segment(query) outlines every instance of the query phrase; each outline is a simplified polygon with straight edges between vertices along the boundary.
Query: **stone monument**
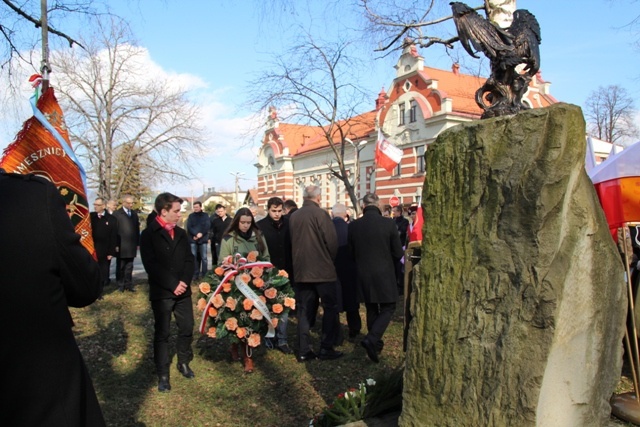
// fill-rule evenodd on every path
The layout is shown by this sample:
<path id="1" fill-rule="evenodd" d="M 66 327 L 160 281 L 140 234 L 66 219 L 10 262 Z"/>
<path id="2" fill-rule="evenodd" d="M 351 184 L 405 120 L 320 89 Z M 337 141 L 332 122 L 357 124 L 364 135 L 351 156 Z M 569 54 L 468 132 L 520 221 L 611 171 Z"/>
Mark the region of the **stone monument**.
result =
<path id="1" fill-rule="evenodd" d="M 423 193 L 424 223 L 420 283 L 413 291 L 412 316 L 409 331 L 400 426 L 514 426 L 579 427 L 604 425 L 610 414 L 609 400 L 620 377 L 627 302 L 623 266 L 592 184 L 584 170 L 585 146 L 585 123 L 579 107 L 558 103 L 550 108 L 527 110 L 516 115 L 464 123 L 441 134 L 426 153 L 427 168 Z"/>

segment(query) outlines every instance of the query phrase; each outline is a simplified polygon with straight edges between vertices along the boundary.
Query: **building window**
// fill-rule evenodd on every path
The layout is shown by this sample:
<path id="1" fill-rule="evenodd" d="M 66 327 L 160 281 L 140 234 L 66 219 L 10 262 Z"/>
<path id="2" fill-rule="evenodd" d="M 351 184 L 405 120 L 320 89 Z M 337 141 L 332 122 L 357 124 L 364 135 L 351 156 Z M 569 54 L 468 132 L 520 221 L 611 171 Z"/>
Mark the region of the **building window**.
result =
<path id="1" fill-rule="evenodd" d="M 405 125 L 405 107 L 404 103 L 403 103 L 399 105 L 399 124 L 400 126 Z"/>
<path id="2" fill-rule="evenodd" d="M 416 122 L 417 112 L 417 104 L 416 102 L 412 100 L 410 104 L 410 123 L 412 123 Z"/>
<path id="3" fill-rule="evenodd" d="M 395 168 L 392 176 L 396 177 L 400 177 L 401 173 L 401 169 L 402 163 L 401 161 Z"/>
<path id="4" fill-rule="evenodd" d="M 421 173 L 425 172 L 425 157 L 424 159 L 425 151 L 425 145 L 420 146 L 416 147 L 416 173 Z"/>

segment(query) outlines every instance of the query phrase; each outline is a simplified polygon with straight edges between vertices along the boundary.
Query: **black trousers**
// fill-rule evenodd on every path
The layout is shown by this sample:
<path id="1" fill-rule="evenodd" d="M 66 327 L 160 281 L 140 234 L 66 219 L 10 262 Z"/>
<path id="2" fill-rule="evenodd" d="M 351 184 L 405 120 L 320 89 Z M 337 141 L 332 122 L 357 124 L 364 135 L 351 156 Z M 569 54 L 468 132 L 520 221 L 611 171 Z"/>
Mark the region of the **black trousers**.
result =
<path id="1" fill-rule="evenodd" d="M 177 364 L 188 363 L 193 359 L 193 352 L 191 346 L 193 338 L 194 321 L 192 301 L 190 296 L 177 299 L 170 299 L 152 300 L 151 303 L 154 316 L 154 360 L 158 376 L 163 375 L 168 375 L 171 362 L 169 351 L 169 340 L 171 316 L 173 312 L 178 330 L 178 334 L 176 342 Z"/>
<path id="2" fill-rule="evenodd" d="M 118 258 L 120 266 L 120 272 L 119 287 L 127 289 L 132 289 L 133 287 L 132 281 L 132 277 L 134 262 L 134 258 Z"/>
<path id="3" fill-rule="evenodd" d="M 391 303 L 365 303 L 366 311 L 366 317 L 368 333 L 365 338 L 370 342 L 377 346 L 381 346 L 382 337 L 387 328 L 396 309 L 396 302 Z"/>
<path id="4" fill-rule="evenodd" d="M 302 355 L 312 350 L 310 339 L 310 324 L 309 319 L 310 315 L 309 311 L 314 309 L 314 303 L 319 297 L 324 312 L 322 319 L 322 332 L 321 349 L 332 349 L 334 344 L 338 329 L 337 314 L 338 316 L 337 293 L 337 282 L 332 282 L 310 283 L 296 283 L 298 291 L 296 298 L 296 309 L 298 313 L 298 326 L 297 331 L 298 337 L 299 353 Z"/>
<path id="5" fill-rule="evenodd" d="M 98 259 L 98 263 L 100 271 L 101 279 L 103 286 L 109 283 L 110 268 L 111 260 L 105 257 Z"/>

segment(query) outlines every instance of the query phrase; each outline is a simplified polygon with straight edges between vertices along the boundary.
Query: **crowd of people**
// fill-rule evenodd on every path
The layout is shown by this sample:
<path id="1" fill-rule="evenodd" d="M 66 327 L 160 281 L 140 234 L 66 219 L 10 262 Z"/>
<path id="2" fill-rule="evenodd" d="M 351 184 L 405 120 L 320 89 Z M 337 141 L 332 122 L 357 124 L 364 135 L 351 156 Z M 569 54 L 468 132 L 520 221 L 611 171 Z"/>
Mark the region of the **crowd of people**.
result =
<path id="1" fill-rule="evenodd" d="M 393 208 L 393 219 L 386 218 L 375 193 L 362 198 L 363 215 L 355 220 L 344 204 L 335 204 L 329 213 L 321 205 L 321 189 L 314 185 L 305 188 L 300 209 L 294 201 L 273 197 L 267 201 L 265 216 L 258 220 L 251 208 L 239 208 L 233 217 L 227 215 L 225 206 L 217 205 L 211 217 L 203 210 L 202 202 L 195 202 L 183 228 L 178 226 L 182 218 L 182 199 L 170 193 L 159 194 L 142 232 L 132 196 L 124 195 L 118 209 L 114 201 L 97 198 L 90 216 L 97 261 L 81 246 L 66 213 L 62 200 L 50 184 L 37 178 L 21 178 L 0 172 L 0 184 L 8 191 L 25 192 L 44 199 L 38 204 L 51 210 L 44 216 L 34 217 L 33 224 L 43 223 L 33 229 L 42 230 L 54 226 L 50 232 L 41 232 L 29 242 L 42 241 L 42 249 L 59 245 L 55 252 L 62 254 L 55 269 L 42 268 L 33 272 L 38 278 L 34 283 L 55 283 L 62 298 L 39 302 L 38 313 L 47 313 L 49 323 L 56 316 L 61 320 L 57 337 L 68 344 L 54 366 L 48 366 L 45 374 L 32 370 L 39 381 L 54 374 L 66 376 L 56 381 L 56 387 L 64 387 L 68 394 L 48 397 L 59 410 L 48 415 L 35 413 L 9 414 L 6 420 L 11 422 L 27 416 L 43 420 L 48 416 L 70 420 L 59 425 L 84 425 L 78 418 L 91 419 L 91 425 L 105 425 L 92 386 L 71 331 L 72 323 L 66 304 L 81 308 L 101 298 L 104 287 L 110 283 L 110 262 L 116 258 L 116 283 L 120 292 L 135 292 L 132 276 L 133 262 L 139 249 L 142 262 L 148 275 L 149 295 L 154 320 L 153 351 L 159 392 L 170 391 L 171 353 L 169 347 L 172 316 L 177 325 L 176 351 L 178 372 L 188 380 L 196 375 L 190 366 L 193 355 L 194 308 L 191 285 L 209 272 L 208 248 L 211 252 L 211 268 L 216 268 L 227 256 L 257 251 L 261 260 L 271 262 L 277 269 L 286 271 L 295 291 L 297 326 L 297 353 L 288 341 L 288 317 L 281 316 L 274 337 L 264 341 L 267 347 L 295 357 L 301 363 L 316 359 L 329 361 L 342 357 L 343 353 L 335 348 L 344 341 L 340 324 L 340 313 L 345 311 L 349 340 L 355 340 L 361 333 L 360 302 L 366 307 L 366 333 L 360 342 L 370 360 L 378 364 L 384 344 L 383 337 L 394 313 L 399 295 L 398 276 L 401 272 L 401 259 L 414 222 L 405 219 L 401 208 Z M 31 393 L 40 387 L 28 388 L 28 379 L 9 376 L 4 384 L 12 391 L 3 395 L 24 400 L 19 390 Z M 254 370 L 250 349 L 242 344 L 230 346 L 231 358 L 243 362 L 246 373 Z M 320 343 L 314 344 L 310 332 L 322 307 Z M 2 280 L 10 281 L 13 275 L 31 271 L 14 262 Z M 2 211 L 7 224 L 30 210 L 20 210 Z M 8 230 L 9 248 L 25 240 Z M 16 304 L 3 311 L 11 314 Z"/>

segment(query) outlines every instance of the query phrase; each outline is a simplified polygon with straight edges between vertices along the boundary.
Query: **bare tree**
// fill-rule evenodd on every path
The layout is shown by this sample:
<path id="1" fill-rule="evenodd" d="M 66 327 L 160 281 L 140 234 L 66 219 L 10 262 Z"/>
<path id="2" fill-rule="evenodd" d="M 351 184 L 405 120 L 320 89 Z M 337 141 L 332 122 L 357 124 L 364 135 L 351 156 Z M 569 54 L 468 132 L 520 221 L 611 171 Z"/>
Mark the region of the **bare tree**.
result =
<path id="1" fill-rule="evenodd" d="M 140 174 L 148 180 L 160 178 L 187 178 L 195 159 L 201 157 L 202 135 L 197 107 L 188 100 L 186 91 L 170 79 L 157 74 L 149 75 L 146 51 L 132 43 L 127 26 L 111 18 L 107 24 L 98 23 L 96 39 L 83 41 L 86 49 L 62 52 L 52 57 L 52 63 L 56 69 L 55 84 L 75 149 L 90 167 L 89 174 L 90 183 L 97 188 L 100 196 L 108 198 L 120 197 L 127 175 L 136 164 L 145 169 Z M 114 175 L 114 162 L 117 157 L 119 170 L 124 172 Z"/>
<path id="2" fill-rule="evenodd" d="M 638 130 L 634 124 L 634 116 L 636 112 L 634 105 L 633 100 L 625 89 L 617 85 L 611 85 L 606 87 L 600 87 L 591 93 L 585 103 L 586 109 L 586 119 L 588 123 L 588 129 L 591 134 L 599 139 L 614 143 L 621 143 L 628 142 L 627 140 L 638 136 Z"/>
<path id="3" fill-rule="evenodd" d="M 256 110 L 265 111 L 272 106 L 279 107 L 279 112 L 285 112 L 280 118 L 285 122 L 315 126 L 328 143 L 332 154 L 327 163 L 330 173 L 343 183 L 355 210 L 359 209 L 358 197 L 356 193 L 359 177 L 358 167 L 354 163 L 354 173 L 350 174 L 347 165 L 352 162 L 351 155 L 357 148 L 350 138 L 355 137 L 351 130 L 354 126 L 363 124 L 363 115 L 357 112 L 370 99 L 367 94 L 353 82 L 359 81 L 352 75 L 357 66 L 354 58 L 347 54 L 349 46 L 349 42 L 321 43 L 308 36 L 306 40 L 294 47 L 286 54 L 278 57 L 272 69 L 261 74 L 257 80 L 251 83 L 252 87 L 263 88 L 252 94 L 253 99 L 251 103 Z"/>
<path id="4" fill-rule="evenodd" d="M 383 52 L 391 52 L 404 48 L 403 42 L 405 38 L 410 38 L 418 47 L 427 48 L 433 45 L 442 45 L 451 50 L 455 42 L 459 40 L 457 35 L 439 25 L 452 19 L 451 10 L 443 8 L 448 7 L 448 2 L 441 2 L 434 0 L 359 0 L 365 14 L 365 18 L 368 24 L 366 31 L 375 35 L 380 43 L 376 51 Z M 475 7 L 476 10 L 485 10 L 485 4 Z M 434 14 L 437 18 L 431 18 Z"/>

